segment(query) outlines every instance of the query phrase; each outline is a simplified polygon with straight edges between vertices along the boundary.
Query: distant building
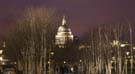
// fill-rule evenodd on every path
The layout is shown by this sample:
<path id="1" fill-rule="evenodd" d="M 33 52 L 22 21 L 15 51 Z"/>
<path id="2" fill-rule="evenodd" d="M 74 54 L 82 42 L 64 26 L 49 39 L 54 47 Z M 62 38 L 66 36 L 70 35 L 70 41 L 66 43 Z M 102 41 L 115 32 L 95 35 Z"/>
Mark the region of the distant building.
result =
<path id="1" fill-rule="evenodd" d="M 9 56 L 11 55 L 8 55 L 8 51 L 6 50 L 8 50 L 6 44 L 6 42 L 4 41 L 2 46 L 0 50 L 0 74 L 3 73 L 1 74 L 11 73 L 11 72 L 15 74 L 17 73 L 15 73 L 17 69 L 16 65 L 16 61 L 10 57 Z"/>
<path id="2" fill-rule="evenodd" d="M 68 45 L 71 45 L 72 44 L 74 39 L 74 35 L 72 34 L 71 30 L 68 26 L 66 22 L 65 16 L 63 16 L 62 25 L 60 25 L 58 29 L 57 34 L 55 37 L 55 42 L 56 46 L 58 46 L 60 48 L 64 48 Z"/>

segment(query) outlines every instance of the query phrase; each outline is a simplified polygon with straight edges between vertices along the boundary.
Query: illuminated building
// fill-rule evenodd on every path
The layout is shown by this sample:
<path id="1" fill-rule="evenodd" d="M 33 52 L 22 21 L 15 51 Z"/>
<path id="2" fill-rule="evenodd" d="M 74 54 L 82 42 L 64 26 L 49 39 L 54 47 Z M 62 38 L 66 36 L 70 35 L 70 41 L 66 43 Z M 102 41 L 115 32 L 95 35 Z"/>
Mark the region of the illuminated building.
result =
<path id="1" fill-rule="evenodd" d="M 9 73 L 10 70 L 10 74 L 12 72 L 13 73 L 14 71 L 14 74 L 17 68 L 16 67 L 16 61 L 10 57 L 9 56 L 7 52 L 9 51 L 7 51 L 8 49 L 6 45 L 6 42 L 4 41 L 2 46 L 0 50 L 0 74 L 2 73 L 3 74 Z"/>
<path id="2" fill-rule="evenodd" d="M 78 37 L 73 35 L 73 34 L 66 21 L 65 16 L 63 16 L 62 23 L 59 27 L 58 26 L 57 32 L 55 36 L 55 48 L 52 50 L 50 51 L 53 51 L 55 53 L 54 56 L 50 57 L 55 61 L 56 64 L 56 62 L 60 64 L 64 64 L 66 62 L 67 63 L 72 62 L 72 63 L 76 61 L 77 60 L 78 62 L 77 58 L 78 60 L 77 56 L 78 58 L 77 54 L 78 56 L 78 45 L 77 47 L 78 41 Z"/>
<path id="3" fill-rule="evenodd" d="M 65 16 L 63 16 L 62 25 L 60 25 L 58 29 L 57 34 L 55 37 L 55 43 L 58 47 L 63 48 L 68 45 L 70 45 L 73 41 L 74 37 L 72 33 L 70 28 L 68 26 L 66 22 Z"/>

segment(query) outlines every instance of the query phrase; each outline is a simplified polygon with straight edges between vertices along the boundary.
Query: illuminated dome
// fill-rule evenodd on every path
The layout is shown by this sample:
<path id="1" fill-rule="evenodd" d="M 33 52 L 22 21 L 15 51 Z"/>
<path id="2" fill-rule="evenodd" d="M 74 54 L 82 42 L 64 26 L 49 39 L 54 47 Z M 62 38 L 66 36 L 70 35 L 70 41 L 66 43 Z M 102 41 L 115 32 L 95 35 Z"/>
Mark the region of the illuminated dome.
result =
<path id="1" fill-rule="evenodd" d="M 71 32 L 71 29 L 67 27 L 69 26 L 65 25 L 62 25 L 58 28 L 58 32 Z"/>
<path id="2" fill-rule="evenodd" d="M 72 42 L 73 40 L 73 35 L 70 28 L 68 27 L 66 23 L 65 16 L 64 16 L 62 21 L 62 25 L 60 26 L 59 26 L 56 37 L 55 38 L 56 40 L 56 44 L 59 45 L 64 45 L 68 43 L 68 42 Z"/>

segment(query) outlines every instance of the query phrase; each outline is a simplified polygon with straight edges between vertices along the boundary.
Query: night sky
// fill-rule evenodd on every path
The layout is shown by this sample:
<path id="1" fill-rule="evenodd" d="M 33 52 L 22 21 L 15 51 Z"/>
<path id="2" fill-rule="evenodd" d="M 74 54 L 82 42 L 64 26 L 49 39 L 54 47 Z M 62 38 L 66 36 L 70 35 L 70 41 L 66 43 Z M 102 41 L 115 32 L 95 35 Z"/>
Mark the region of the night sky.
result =
<path id="1" fill-rule="evenodd" d="M 69 22 L 69 26 L 70 26 L 74 34 L 79 36 L 86 32 L 92 27 L 99 24 L 109 24 L 116 23 L 125 19 L 126 18 L 133 18 L 134 21 L 135 13 L 135 0 L 0 0 L 0 34 L 1 38 L 4 34 L 7 34 L 10 30 L 10 29 L 14 27 L 14 26 L 12 23 L 11 25 L 12 19 L 15 16 L 24 9 L 33 6 L 42 6 L 56 8 L 61 15 L 65 14 L 67 18 L 67 22 Z"/>

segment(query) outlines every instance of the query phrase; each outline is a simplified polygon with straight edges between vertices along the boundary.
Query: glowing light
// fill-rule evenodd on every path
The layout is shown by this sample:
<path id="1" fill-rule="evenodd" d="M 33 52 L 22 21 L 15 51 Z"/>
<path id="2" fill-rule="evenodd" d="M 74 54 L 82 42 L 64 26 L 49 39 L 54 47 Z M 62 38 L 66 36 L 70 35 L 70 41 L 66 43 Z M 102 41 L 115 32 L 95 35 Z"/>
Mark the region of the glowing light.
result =
<path id="1" fill-rule="evenodd" d="M 49 62 L 48 60 L 48 64 L 51 64 L 50 60 Z"/>
<path id="2" fill-rule="evenodd" d="M 111 65 L 113 63 L 112 59 L 111 61 Z"/>
<path id="3" fill-rule="evenodd" d="M 49 53 L 53 56 L 54 54 L 54 52 Z"/>
<path id="4" fill-rule="evenodd" d="M 5 62 L 2 62 L 2 65 L 5 65 Z"/>
<path id="5" fill-rule="evenodd" d="M 17 64 L 15 61 L 14 64 Z"/>
<path id="6" fill-rule="evenodd" d="M 126 52 L 127 57 L 128 56 L 130 52 Z"/>
<path id="7" fill-rule="evenodd" d="M 71 66 L 71 71 L 74 72 L 74 68 L 72 67 Z"/>
<path id="8" fill-rule="evenodd" d="M 135 50 L 135 46 L 134 45 L 133 50 Z"/>
<path id="9" fill-rule="evenodd" d="M 119 46 L 124 47 L 126 46 L 126 44 L 122 44 Z"/>
<path id="10" fill-rule="evenodd" d="M 3 57 L 0 57 L 0 61 L 3 61 Z"/>
<path id="11" fill-rule="evenodd" d="M 115 57 L 112 57 L 112 60 L 115 60 Z"/>
<path id="12" fill-rule="evenodd" d="M 82 60 L 79 61 L 82 62 Z"/>
<path id="13" fill-rule="evenodd" d="M 3 50 L 0 50 L 0 54 L 4 53 L 3 52 Z"/>
<path id="14" fill-rule="evenodd" d="M 64 64 L 66 64 L 66 61 L 64 61 Z"/>

